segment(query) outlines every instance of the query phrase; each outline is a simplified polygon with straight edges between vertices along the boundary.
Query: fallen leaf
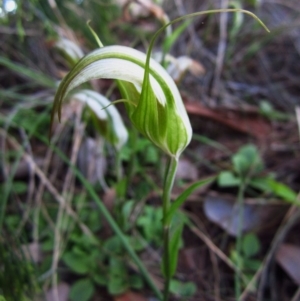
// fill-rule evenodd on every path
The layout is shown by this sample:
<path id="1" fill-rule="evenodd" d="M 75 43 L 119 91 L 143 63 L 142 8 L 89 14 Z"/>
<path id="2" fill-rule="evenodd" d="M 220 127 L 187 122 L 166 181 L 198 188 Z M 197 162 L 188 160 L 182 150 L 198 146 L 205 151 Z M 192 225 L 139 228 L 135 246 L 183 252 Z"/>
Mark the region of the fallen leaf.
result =
<path id="1" fill-rule="evenodd" d="M 215 197 L 209 196 L 204 201 L 204 213 L 208 219 L 218 225 L 228 233 L 233 236 L 236 236 L 238 232 L 238 226 L 240 221 L 238 204 L 232 199 L 228 199 L 223 197 Z M 281 218 L 285 212 L 285 207 L 277 205 L 274 206 L 265 204 L 253 203 L 248 203 L 244 202 L 243 207 L 242 230 L 243 232 L 256 231 L 261 231 L 272 226 Z"/>
<path id="2" fill-rule="evenodd" d="M 281 244 L 276 253 L 276 260 L 283 269 L 292 279 L 297 285 L 300 285 L 300 247 L 290 244 Z"/>
<path id="3" fill-rule="evenodd" d="M 188 113 L 198 115 L 212 120 L 216 122 L 224 125 L 235 130 L 252 136 L 258 139 L 264 139 L 270 135 L 272 128 L 270 122 L 261 116 L 255 108 L 241 109 L 226 108 L 226 107 L 215 109 L 217 108 L 209 108 L 204 106 L 197 101 L 192 101 L 183 96 L 185 102 L 185 106 Z"/>

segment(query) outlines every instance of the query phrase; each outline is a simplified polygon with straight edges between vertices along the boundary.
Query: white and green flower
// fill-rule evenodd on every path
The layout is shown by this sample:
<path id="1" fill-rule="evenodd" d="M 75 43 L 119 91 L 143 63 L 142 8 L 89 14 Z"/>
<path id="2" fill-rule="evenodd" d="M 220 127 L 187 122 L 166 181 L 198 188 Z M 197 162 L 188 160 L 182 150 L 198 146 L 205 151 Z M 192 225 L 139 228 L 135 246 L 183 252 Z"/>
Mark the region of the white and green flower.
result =
<path id="1" fill-rule="evenodd" d="M 96 50 L 86 56 L 79 61 L 72 70 L 62 81 L 56 94 L 53 113 L 57 111 L 60 117 L 60 111 L 61 105 L 68 92 L 84 82 L 97 78 L 116 79 L 126 107 L 130 119 L 136 128 L 156 145 L 169 155 L 177 159 L 189 143 L 192 135 L 192 128 L 178 89 L 172 79 L 162 66 L 154 60 L 150 59 L 150 64 L 148 69 L 146 65 L 146 54 L 131 48 L 122 46 L 108 46 Z M 145 68 L 147 71 L 145 75 Z"/>

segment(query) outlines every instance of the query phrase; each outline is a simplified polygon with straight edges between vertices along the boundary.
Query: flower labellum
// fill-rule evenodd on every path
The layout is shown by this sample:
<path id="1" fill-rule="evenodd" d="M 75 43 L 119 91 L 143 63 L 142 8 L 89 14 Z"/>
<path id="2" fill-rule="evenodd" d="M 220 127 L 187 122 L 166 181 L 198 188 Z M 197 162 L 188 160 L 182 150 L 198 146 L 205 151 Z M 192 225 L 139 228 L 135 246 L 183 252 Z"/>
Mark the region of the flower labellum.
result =
<path id="1" fill-rule="evenodd" d="M 70 90 L 87 81 L 99 78 L 116 79 L 130 119 L 134 126 L 144 135 L 156 145 L 169 155 L 177 159 L 189 143 L 192 135 L 192 128 L 178 89 L 170 76 L 162 66 L 154 60 L 150 59 L 150 64 L 148 69 L 146 65 L 146 54 L 131 48 L 123 46 L 108 46 L 96 50 L 86 56 L 79 61 L 70 72 L 62 81 L 55 97 L 54 107 L 52 115 L 53 121 L 53 114 L 58 111 L 59 117 L 62 102 Z"/>

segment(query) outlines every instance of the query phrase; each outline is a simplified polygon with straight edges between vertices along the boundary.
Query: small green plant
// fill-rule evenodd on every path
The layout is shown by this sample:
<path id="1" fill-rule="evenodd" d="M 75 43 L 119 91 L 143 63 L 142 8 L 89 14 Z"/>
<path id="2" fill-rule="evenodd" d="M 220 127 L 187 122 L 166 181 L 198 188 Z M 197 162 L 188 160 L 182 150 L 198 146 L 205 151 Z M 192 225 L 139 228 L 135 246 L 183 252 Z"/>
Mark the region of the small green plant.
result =
<path id="1" fill-rule="evenodd" d="M 145 206 L 143 212 L 139 217 L 137 220 L 137 225 L 148 243 L 152 244 L 157 247 L 160 247 L 162 243 L 162 231 L 161 224 L 162 216 L 162 212 L 161 208 L 156 208 L 152 206 Z"/>
<path id="2" fill-rule="evenodd" d="M 262 100 L 259 105 L 259 112 L 265 117 L 273 121 L 285 121 L 291 119 L 291 117 L 289 114 L 280 112 L 280 111 L 274 109 L 274 108 L 271 103 L 265 100 Z"/>
<path id="3" fill-rule="evenodd" d="M 221 187 L 238 187 L 237 204 L 239 217 L 238 226 L 236 248 L 235 252 L 232 253 L 232 257 L 236 264 L 239 271 L 244 269 L 245 261 L 242 259 L 249 257 L 250 251 L 247 252 L 245 245 L 249 247 L 249 240 L 253 242 L 257 247 L 259 245 L 253 236 L 247 237 L 242 237 L 242 220 L 244 215 L 243 210 L 243 205 L 245 193 L 248 191 L 253 193 L 253 190 L 257 190 L 261 193 L 274 195 L 282 199 L 295 205 L 300 206 L 300 200 L 297 199 L 297 194 L 286 185 L 275 180 L 272 175 L 263 175 L 264 164 L 256 146 L 250 144 L 240 148 L 237 153 L 232 156 L 232 171 L 222 171 L 218 177 L 218 185 Z M 235 281 L 236 291 L 236 299 L 239 300 L 241 292 L 241 283 L 239 274 L 236 273 Z"/>
<path id="4" fill-rule="evenodd" d="M 182 20 L 189 19 L 204 14 L 226 12 L 244 12 L 255 18 L 265 27 L 263 23 L 254 15 L 247 11 L 236 9 L 222 9 L 195 13 L 177 19 L 167 24 L 155 33 L 150 43 L 147 55 L 132 48 L 121 46 L 110 46 L 104 47 L 98 39 L 100 48 L 82 58 L 62 81 L 55 96 L 52 118 L 52 123 L 57 112 L 60 120 L 62 104 L 69 92 L 81 84 L 95 78 L 108 78 L 115 79 L 122 97 L 118 102 L 123 102 L 131 122 L 135 128 L 168 156 L 168 162 L 166 168 L 163 186 L 162 201 L 162 222 L 163 244 L 164 251 L 162 261 L 162 272 L 165 279 L 163 297 L 153 283 L 150 277 L 116 222 L 101 202 L 97 203 L 102 212 L 118 236 L 124 247 L 134 260 L 159 298 L 165 301 L 169 300 L 171 278 L 175 275 L 184 221 L 176 218 L 176 211 L 193 190 L 208 182 L 202 181 L 194 184 L 183 193 L 171 204 L 171 193 L 173 186 L 179 158 L 181 154 L 190 142 L 192 135 L 192 128 L 180 94 L 173 80 L 161 65 L 151 59 L 151 53 L 156 39 L 169 25 Z"/>
<path id="5" fill-rule="evenodd" d="M 197 289 L 195 284 L 192 282 L 188 282 L 184 283 L 180 281 L 173 279 L 172 279 L 170 283 L 170 292 L 179 297 L 183 299 L 181 300 L 186 300 L 186 298 L 190 298 L 191 297 L 195 294 Z"/>
<path id="6" fill-rule="evenodd" d="M 243 185 L 245 189 L 255 189 L 262 193 L 272 196 L 273 195 L 278 197 L 284 201 L 300 206 L 300 202 L 297 198 L 297 193 L 295 192 L 286 185 L 276 180 L 273 174 L 264 175 L 264 163 L 255 145 L 246 145 L 239 149 L 237 153 L 232 156 L 232 170 L 228 171 L 222 171 L 218 177 L 218 185 L 221 187 L 239 187 Z"/>
<path id="7" fill-rule="evenodd" d="M 72 235 L 70 242 L 72 246 L 68 251 L 66 251 L 62 259 L 65 264 L 69 269 L 80 277 L 77 281 L 73 283 L 70 293 L 70 299 L 73 301 L 89 301 L 94 294 L 96 285 L 106 286 L 108 291 L 112 295 L 116 295 L 126 292 L 129 288 L 140 289 L 143 287 L 143 283 L 142 279 L 129 271 L 126 264 L 126 255 L 122 243 L 117 236 L 113 236 L 102 243 L 96 242 L 92 240 L 87 240 L 84 235 L 78 236 Z"/>
<path id="8" fill-rule="evenodd" d="M 93 237 L 89 237 L 84 234 L 78 229 L 74 229 L 68 240 L 68 246 L 62 258 L 63 263 L 67 266 L 69 270 L 80 278 L 71 285 L 70 296 L 71 301 L 86 301 L 90 300 L 94 293 L 97 285 L 105 286 L 111 295 L 118 295 L 126 292 L 129 288 L 136 289 L 140 289 L 144 287 L 144 281 L 129 269 L 126 263 L 128 260 L 124 247 L 118 236 L 114 235 L 104 241 L 95 240 Z M 123 204 L 122 212 L 124 221 L 122 227 L 124 233 L 128 232 L 126 238 L 132 247 L 137 252 L 142 252 L 149 244 L 156 248 L 162 247 L 162 231 L 161 227 L 162 211 L 160 207 L 156 208 L 149 205 L 145 205 L 142 211 L 138 216 L 135 222 L 139 235 L 137 236 L 130 235 L 133 224 L 129 222 L 132 213 L 134 209 L 134 201 L 129 201 Z M 81 209 L 80 214 L 81 220 L 87 223 L 88 227 L 95 232 L 101 230 L 101 225 L 95 211 L 89 213 L 87 209 Z M 192 288 L 192 284 L 181 282 L 179 286 L 175 286 L 176 281 L 172 280 L 171 292 L 181 296 L 187 296 L 193 292 Z M 182 214 L 177 212 L 175 222 L 177 223 L 185 221 L 186 217 Z M 52 242 L 47 241 L 44 245 L 44 250 L 50 250 L 54 247 Z M 183 246 L 181 238 L 178 245 Z"/>
<path id="9" fill-rule="evenodd" d="M 234 248 L 231 252 L 230 257 L 232 261 L 236 264 L 236 266 L 240 267 L 240 272 L 244 275 L 243 280 L 244 281 L 243 286 L 246 287 L 260 267 L 262 263 L 261 261 L 255 258 L 259 253 L 261 248 L 260 246 L 260 242 L 257 236 L 253 233 L 246 233 L 242 238 L 242 244 L 241 242 L 242 248 L 240 254 Z"/>

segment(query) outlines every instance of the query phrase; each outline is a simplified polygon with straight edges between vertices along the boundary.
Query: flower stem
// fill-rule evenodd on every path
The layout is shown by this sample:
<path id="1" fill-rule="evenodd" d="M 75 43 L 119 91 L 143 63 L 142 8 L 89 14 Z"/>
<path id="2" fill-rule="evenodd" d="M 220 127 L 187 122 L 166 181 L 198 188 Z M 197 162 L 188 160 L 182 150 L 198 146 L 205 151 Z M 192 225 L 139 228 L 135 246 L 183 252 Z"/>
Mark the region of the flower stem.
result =
<path id="1" fill-rule="evenodd" d="M 170 223 L 166 217 L 167 217 L 170 206 L 170 199 L 176 173 L 178 164 L 178 159 L 171 157 L 166 170 L 164 182 L 163 193 L 163 246 L 164 244 L 163 267 L 165 279 L 163 300 L 168 301 L 169 295 L 170 282 L 172 275 L 171 276 L 170 255 L 169 245 L 170 233 Z"/>
<path id="2" fill-rule="evenodd" d="M 241 265 L 242 239 L 243 232 L 244 206 L 244 194 L 246 186 L 246 184 L 244 179 L 239 187 L 237 199 L 238 205 L 238 223 L 237 236 L 236 245 L 237 261 L 237 265 L 238 271 L 235 272 L 235 296 L 237 301 L 240 301 L 241 291 L 241 282 L 240 273 L 242 269 Z"/>

